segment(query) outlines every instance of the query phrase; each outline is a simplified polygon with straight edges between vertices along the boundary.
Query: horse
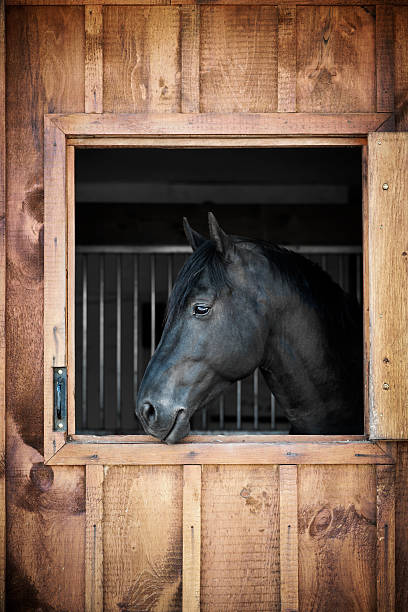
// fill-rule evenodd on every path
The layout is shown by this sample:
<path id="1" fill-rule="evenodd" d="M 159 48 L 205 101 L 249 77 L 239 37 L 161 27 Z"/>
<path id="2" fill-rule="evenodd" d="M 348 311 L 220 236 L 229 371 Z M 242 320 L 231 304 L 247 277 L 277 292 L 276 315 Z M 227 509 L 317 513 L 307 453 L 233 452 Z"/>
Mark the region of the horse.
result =
<path id="1" fill-rule="evenodd" d="M 136 413 L 146 432 L 169 444 L 174 444 L 189 433 L 191 415 L 224 392 L 229 386 L 259 368 L 267 384 L 289 421 L 291 434 L 357 434 L 363 432 L 363 363 L 362 312 L 355 298 L 347 294 L 316 264 L 297 253 L 273 244 L 229 235 L 221 228 L 213 214 L 209 213 L 209 240 L 192 229 L 187 220 L 183 220 L 185 233 L 193 252 L 180 271 L 170 296 L 162 337 L 147 367 L 137 396 Z"/>

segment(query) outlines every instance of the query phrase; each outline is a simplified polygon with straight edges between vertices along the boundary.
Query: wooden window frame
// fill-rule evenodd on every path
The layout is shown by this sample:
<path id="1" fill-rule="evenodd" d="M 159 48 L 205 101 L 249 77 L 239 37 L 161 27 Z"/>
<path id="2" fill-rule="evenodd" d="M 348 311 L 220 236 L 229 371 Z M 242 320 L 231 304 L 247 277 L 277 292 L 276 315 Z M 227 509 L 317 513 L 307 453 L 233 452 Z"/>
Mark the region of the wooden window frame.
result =
<path id="1" fill-rule="evenodd" d="M 142 435 L 89 436 L 75 434 L 74 374 L 75 369 L 74 328 L 74 268 L 75 260 L 74 209 L 75 181 L 74 166 L 75 148 L 127 148 L 131 147 L 170 148 L 273 147 L 358 146 L 363 148 L 363 163 L 367 156 L 367 139 L 369 132 L 386 131 L 393 121 L 390 113 L 316 114 L 291 113 L 235 114 L 210 113 L 204 114 L 132 114 L 126 115 L 81 113 L 68 115 L 45 115 L 44 122 L 44 223 L 44 458 L 51 465 L 104 464 L 223 464 L 372 463 L 393 463 L 391 446 L 370 442 L 366 436 L 304 436 L 260 435 L 190 436 L 176 446 L 167 446 L 150 436 Z M 68 368 L 68 433 L 53 431 L 53 366 Z M 365 432 L 369 431 L 368 319 L 365 314 Z M 364 229 L 364 270 L 367 270 L 367 200 L 365 183 L 363 187 Z M 364 303 L 368 304 L 368 283 L 364 283 Z"/>

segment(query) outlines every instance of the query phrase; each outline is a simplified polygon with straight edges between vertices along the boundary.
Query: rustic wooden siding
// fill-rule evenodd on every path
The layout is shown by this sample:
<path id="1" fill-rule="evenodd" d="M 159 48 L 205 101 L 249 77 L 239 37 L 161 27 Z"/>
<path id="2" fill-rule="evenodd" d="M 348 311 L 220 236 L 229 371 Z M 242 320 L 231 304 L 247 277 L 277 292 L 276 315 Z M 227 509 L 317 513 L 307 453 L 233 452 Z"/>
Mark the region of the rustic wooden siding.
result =
<path id="1" fill-rule="evenodd" d="M 382 111 L 395 100 L 397 129 L 408 129 L 408 7 L 401 2 L 387 11 L 359 6 L 357 1 L 327 2 L 323 8 L 308 0 L 282 7 L 280 2 L 248 2 L 220 0 L 208 6 L 188 6 L 190 2 L 151 1 L 151 5 L 172 4 L 176 6 L 120 6 L 121 2 L 105 1 L 96 6 L 63 6 L 87 3 L 52 0 L 53 6 L 9 6 L 7 10 L 7 399 L 7 483 L 8 607 L 14 610 L 84 610 L 91 610 L 114 609 L 132 610 L 138 596 L 142 609 L 180 609 L 182 467 L 110 467 L 107 473 L 82 467 L 45 466 L 43 460 L 43 317 L 43 114 L 61 112 L 276 112 L 347 112 Z M 291 609 L 290 591 L 280 581 L 278 552 L 286 530 L 277 520 L 280 476 L 277 467 L 205 467 L 202 476 L 202 608 L 234 610 L 247 600 L 242 585 L 258 594 L 240 609 L 286 609 Z M 319 609 L 332 609 L 333 600 L 352 609 L 375 609 L 377 598 L 374 552 L 378 542 L 375 466 L 302 466 L 296 469 L 299 519 L 299 609 L 309 610 L 314 592 L 321 594 Z M 407 569 L 408 461 L 407 444 L 400 443 L 397 463 L 396 572 L 397 611 L 408 609 Z M 229 539 L 229 517 L 237 518 L 230 535 L 237 549 L 250 560 L 247 577 L 239 573 L 223 554 L 219 543 Z M 230 593 L 217 580 L 214 567 L 229 575 Z M 40 0 L 10 0 L 9 5 L 48 4 Z M 149 547 L 141 536 L 140 520 L 148 525 Z M 263 573 L 267 556 L 270 574 Z M 220 517 L 217 523 L 210 521 L 215 512 Z"/>

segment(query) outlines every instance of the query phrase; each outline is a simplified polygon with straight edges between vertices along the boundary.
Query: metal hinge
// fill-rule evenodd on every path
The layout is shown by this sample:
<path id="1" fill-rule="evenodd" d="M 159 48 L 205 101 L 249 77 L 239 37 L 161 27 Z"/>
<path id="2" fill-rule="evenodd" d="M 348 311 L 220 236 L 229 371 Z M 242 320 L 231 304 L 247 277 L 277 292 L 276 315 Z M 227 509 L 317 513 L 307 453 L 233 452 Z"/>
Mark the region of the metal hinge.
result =
<path id="1" fill-rule="evenodd" d="M 67 431 L 67 367 L 53 367 L 53 374 L 54 396 L 54 431 L 59 431 L 63 432 Z"/>

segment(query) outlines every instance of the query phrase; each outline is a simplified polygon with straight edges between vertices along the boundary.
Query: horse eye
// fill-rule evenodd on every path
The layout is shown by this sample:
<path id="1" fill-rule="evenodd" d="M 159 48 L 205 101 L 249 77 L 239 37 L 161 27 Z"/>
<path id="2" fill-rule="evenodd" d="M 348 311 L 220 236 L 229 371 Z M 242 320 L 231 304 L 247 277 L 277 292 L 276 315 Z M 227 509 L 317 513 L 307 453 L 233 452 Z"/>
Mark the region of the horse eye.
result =
<path id="1" fill-rule="evenodd" d="M 193 314 L 196 316 L 202 316 L 206 315 L 209 311 L 210 309 L 210 307 L 203 305 L 198 304 L 193 307 Z"/>

